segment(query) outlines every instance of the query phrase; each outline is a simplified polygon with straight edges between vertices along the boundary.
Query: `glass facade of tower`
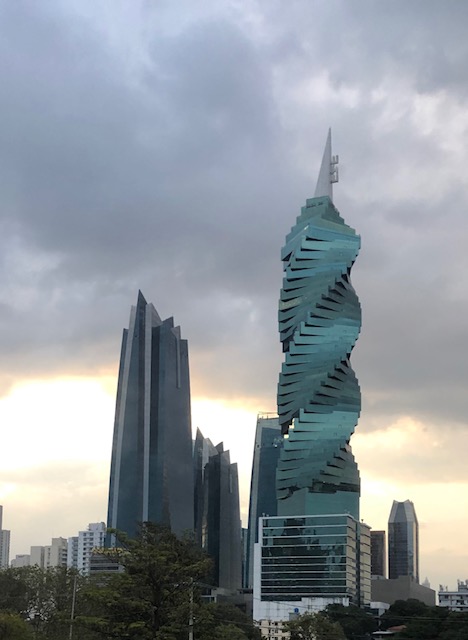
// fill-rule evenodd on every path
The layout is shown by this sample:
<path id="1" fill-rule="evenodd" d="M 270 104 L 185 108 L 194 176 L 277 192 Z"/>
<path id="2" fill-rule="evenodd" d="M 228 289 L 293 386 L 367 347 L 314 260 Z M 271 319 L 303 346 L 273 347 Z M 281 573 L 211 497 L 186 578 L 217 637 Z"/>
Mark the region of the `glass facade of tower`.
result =
<path id="1" fill-rule="evenodd" d="M 369 528 L 345 513 L 333 515 L 261 518 L 261 600 L 266 601 L 299 601 L 304 598 L 348 599 L 352 604 L 361 605 L 370 603 L 370 537 Z"/>
<path id="2" fill-rule="evenodd" d="M 150 521 L 167 525 L 178 535 L 187 530 L 193 530 L 193 474 L 188 355 L 187 341 L 181 339 L 180 328 L 175 326 L 172 318 L 161 320 L 153 305 L 147 303 L 140 291 L 136 307 L 132 307 L 129 329 L 124 330 L 121 351 L 110 478 L 108 512 L 108 526 L 125 532 L 132 536 L 136 534 L 139 523 Z"/>
<path id="3" fill-rule="evenodd" d="M 388 524 L 389 579 L 393 579 L 403 576 L 409 576 L 419 583 L 419 527 L 414 505 L 411 501 L 407 500 L 403 502 L 394 501 L 392 507 Z"/>
<path id="4" fill-rule="evenodd" d="M 195 533 L 197 541 L 213 560 L 213 585 L 233 591 L 240 589 L 242 585 L 242 540 L 237 463 L 231 463 L 229 451 L 224 451 L 222 442 L 215 447 L 198 428 L 194 448 L 194 467 L 195 489 L 194 495 Z"/>
<path id="5" fill-rule="evenodd" d="M 359 334 L 361 323 L 361 308 L 350 279 L 350 271 L 360 248 L 360 237 L 344 221 L 328 195 L 309 199 L 288 236 L 282 252 L 284 276 L 279 307 L 279 329 L 285 357 L 278 385 L 278 414 L 285 440 L 277 472 L 278 515 L 348 513 L 358 520 L 360 485 L 359 473 L 349 443 L 360 413 L 360 389 L 350 363 L 350 355 Z"/>
<path id="6" fill-rule="evenodd" d="M 283 439 L 278 417 L 271 414 L 260 414 L 257 419 L 250 492 L 248 529 L 246 542 L 247 546 L 244 582 L 244 587 L 252 588 L 253 572 L 253 560 L 254 546 L 258 539 L 258 518 L 266 515 L 273 516 L 277 515 L 276 485 L 276 471 L 280 452 L 283 446 Z"/>

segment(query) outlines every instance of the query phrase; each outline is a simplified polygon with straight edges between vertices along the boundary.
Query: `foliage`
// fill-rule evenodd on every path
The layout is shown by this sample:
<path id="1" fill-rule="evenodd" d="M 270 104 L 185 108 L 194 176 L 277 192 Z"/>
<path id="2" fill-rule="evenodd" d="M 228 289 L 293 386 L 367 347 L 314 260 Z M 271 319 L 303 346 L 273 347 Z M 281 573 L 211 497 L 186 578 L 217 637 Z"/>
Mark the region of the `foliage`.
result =
<path id="1" fill-rule="evenodd" d="M 0 640 L 32 640 L 32 632 L 30 626 L 17 614 L 5 612 L 0 612 Z"/>
<path id="2" fill-rule="evenodd" d="M 190 538 L 178 539 L 168 528 L 150 523 L 144 523 L 137 539 L 132 539 L 123 533 L 117 532 L 118 548 L 106 550 L 106 554 L 123 566 L 125 572 L 106 575 L 89 583 L 81 595 L 89 614 L 77 616 L 76 625 L 94 632 L 106 638 L 123 638 L 143 640 L 172 640 L 186 637 L 192 600 L 198 600 L 194 583 L 208 574 L 211 564 L 208 558 L 198 549 Z"/>
<path id="3" fill-rule="evenodd" d="M 196 609 L 195 616 L 194 635 L 197 640 L 211 640 L 218 637 L 227 638 L 234 634 L 233 627 L 243 634 L 237 634 L 240 638 L 250 640 L 261 640 L 262 636 L 260 630 L 254 626 L 252 619 L 237 607 L 226 603 L 214 603 L 202 604 Z M 228 630 L 223 628 L 228 626 Z"/>
<path id="4" fill-rule="evenodd" d="M 290 640 L 346 640 L 343 630 L 339 623 L 331 621 L 325 614 L 320 614 L 308 613 L 298 617 L 298 618 L 285 623 L 285 628 L 290 631 Z"/>
<path id="5" fill-rule="evenodd" d="M 226 625 L 220 625 L 214 629 L 214 634 L 209 639 L 216 640 L 247 640 L 247 635 L 237 626 L 233 624 L 228 624 Z"/>
<path id="6" fill-rule="evenodd" d="M 37 639 L 42 638 L 49 640 L 61 640 L 69 629 L 72 597 L 75 580 L 79 591 L 85 579 L 73 570 L 62 567 L 44 570 L 36 566 L 17 568 L 12 568 L 0 571 L 0 611 L 9 611 L 17 614 L 27 621 Z"/>
<path id="7" fill-rule="evenodd" d="M 378 627 L 378 623 L 373 615 L 358 607 L 350 605 L 346 607 L 340 604 L 331 604 L 326 609 L 326 614 L 329 619 L 340 624 L 343 630 L 345 635 L 348 640 L 360 640 L 368 634 L 372 634 Z"/>
<path id="8" fill-rule="evenodd" d="M 207 603 L 202 600 L 197 583 L 210 573 L 211 562 L 190 538 L 179 539 L 166 528 L 147 523 L 136 540 L 118 532 L 118 548 L 102 551 L 124 569 L 120 572 L 106 573 L 88 579 L 74 571 L 63 568 L 43 570 L 36 566 L 19 569 L 9 569 L 0 572 L 0 610 L 10 625 L 20 625 L 17 635 L 12 632 L 4 638 L 23 640 L 22 632 L 27 632 L 26 638 L 32 637 L 36 640 L 62 640 L 69 636 L 73 593 L 76 586 L 75 616 L 73 624 L 73 638 L 84 640 L 153 640 L 187 640 L 189 621 L 192 616 L 196 640 L 261 640 L 260 632 L 246 614 L 232 605 Z"/>

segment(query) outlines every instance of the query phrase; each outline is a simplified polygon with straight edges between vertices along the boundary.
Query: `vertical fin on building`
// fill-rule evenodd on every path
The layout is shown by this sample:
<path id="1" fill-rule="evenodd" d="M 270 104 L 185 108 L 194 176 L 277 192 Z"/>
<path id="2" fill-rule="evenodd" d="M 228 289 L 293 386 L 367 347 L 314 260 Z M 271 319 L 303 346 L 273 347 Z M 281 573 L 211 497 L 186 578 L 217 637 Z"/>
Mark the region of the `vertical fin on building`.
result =
<path id="1" fill-rule="evenodd" d="M 333 183 L 338 182 L 338 170 L 337 166 L 338 162 L 338 156 L 332 156 L 331 131 L 330 127 L 327 137 L 320 170 L 316 186 L 314 197 L 328 196 L 332 202 L 333 200 Z"/>

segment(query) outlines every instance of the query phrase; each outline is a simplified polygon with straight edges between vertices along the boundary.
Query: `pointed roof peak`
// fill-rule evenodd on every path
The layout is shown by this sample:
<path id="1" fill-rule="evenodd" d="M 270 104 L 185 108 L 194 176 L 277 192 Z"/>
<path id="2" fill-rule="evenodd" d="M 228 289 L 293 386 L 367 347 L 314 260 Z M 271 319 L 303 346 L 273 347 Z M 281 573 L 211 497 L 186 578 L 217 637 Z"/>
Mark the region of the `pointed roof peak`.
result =
<path id="1" fill-rule="evenodd" d="M 328 196 L 332 202 L 333 200 L 333 183 L 338 182 L 338 156 L 333 156 L 332 153 L 331 132 L 331 128 L 329 128 L 319 174 L 316 186 L 314 197 Z"/>

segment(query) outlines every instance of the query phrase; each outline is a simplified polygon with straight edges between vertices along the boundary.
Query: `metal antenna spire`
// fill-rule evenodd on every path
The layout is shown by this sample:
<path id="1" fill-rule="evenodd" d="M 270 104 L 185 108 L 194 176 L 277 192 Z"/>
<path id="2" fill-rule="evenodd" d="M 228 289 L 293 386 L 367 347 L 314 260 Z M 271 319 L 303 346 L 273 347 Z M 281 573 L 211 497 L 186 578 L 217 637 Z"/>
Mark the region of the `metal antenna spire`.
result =
<path id="1" fill-rule="evenodd" d="M 328 132 L 328 133 L 317 183 L 314 197 L 327 196 L 333 201 L 333 183 L 337 183 L 339 178 L 338 171 L 338 163 L 339 159 L 338 155 L 332 157 L 331 136 L 331 127 Z"/>

